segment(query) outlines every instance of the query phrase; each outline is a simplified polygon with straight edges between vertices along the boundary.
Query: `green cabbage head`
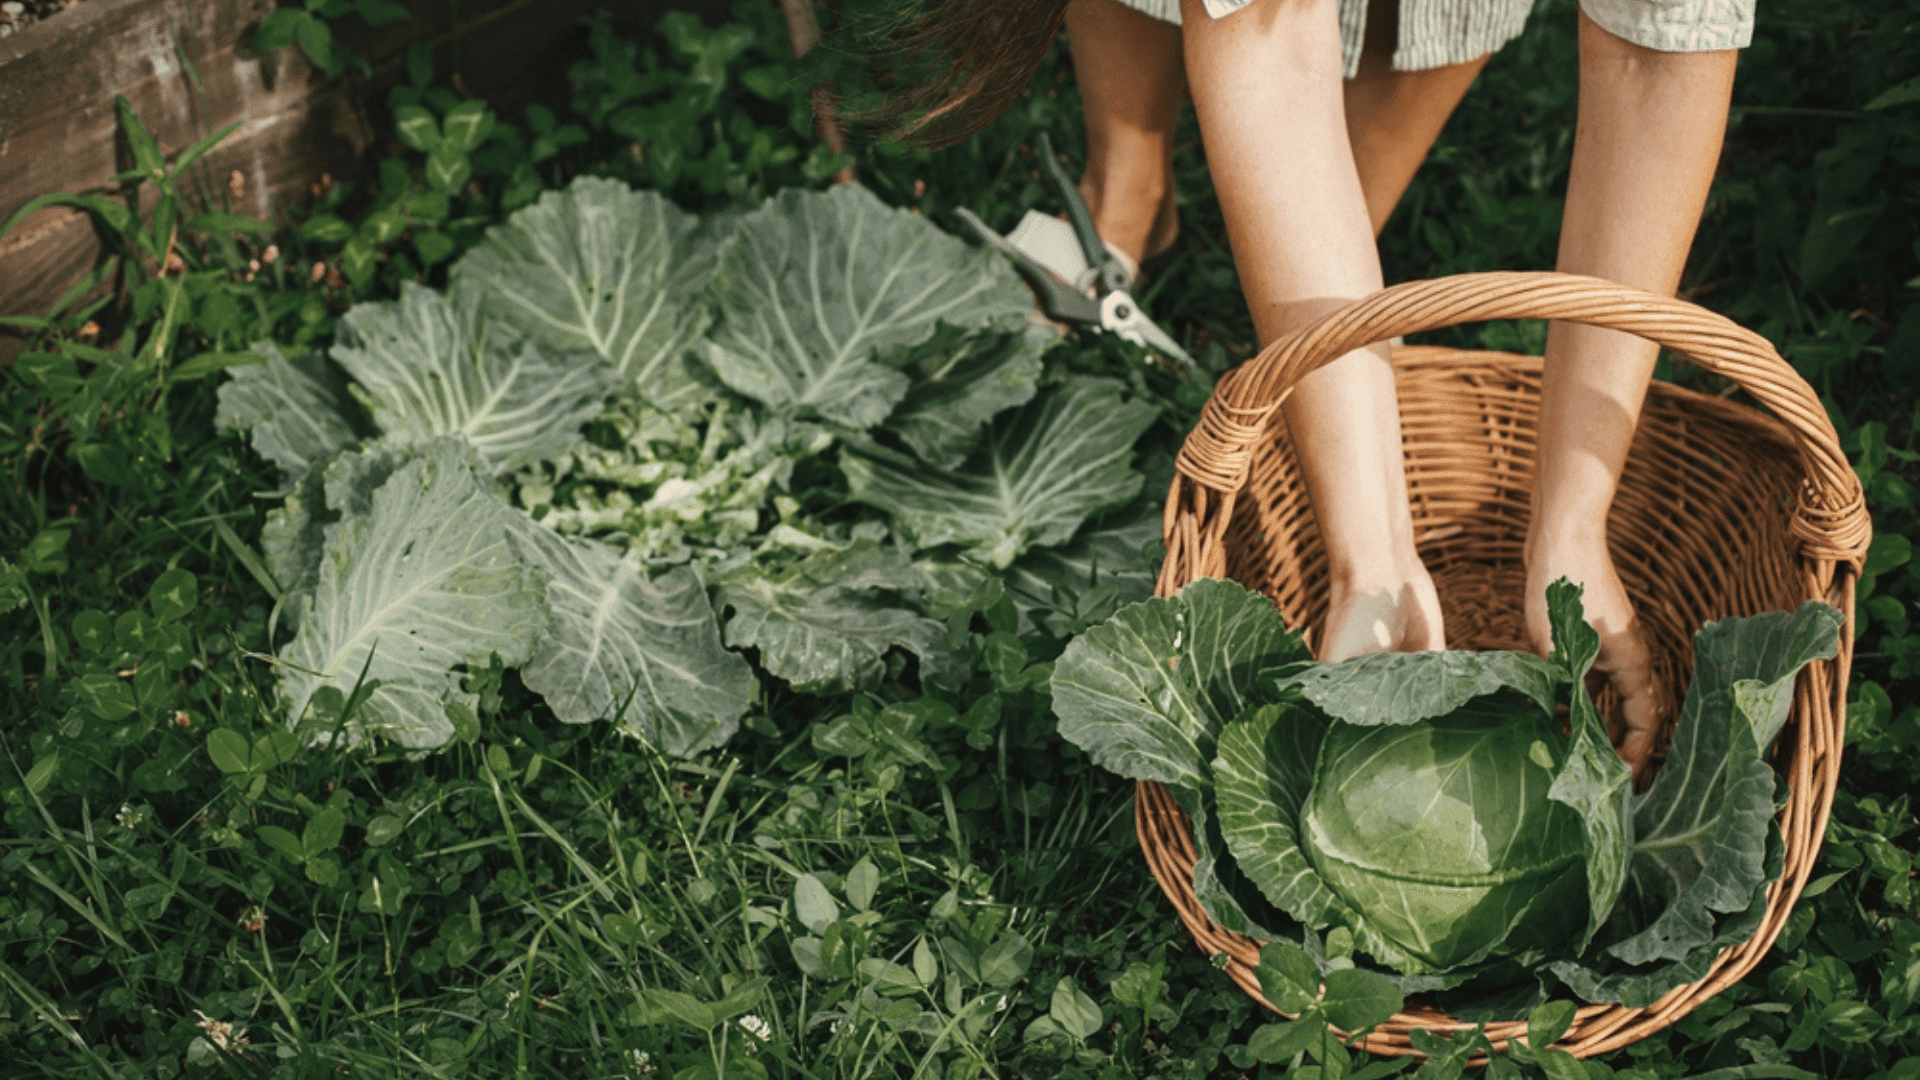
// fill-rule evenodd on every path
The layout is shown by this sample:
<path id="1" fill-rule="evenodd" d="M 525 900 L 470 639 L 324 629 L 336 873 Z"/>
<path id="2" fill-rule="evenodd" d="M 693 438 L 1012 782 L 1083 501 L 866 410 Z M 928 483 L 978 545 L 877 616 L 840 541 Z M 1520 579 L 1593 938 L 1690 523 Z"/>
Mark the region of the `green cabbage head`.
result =
<path id="1" fill-rule="evenodd" d="M 1479 703 L 1444 717 L 1405 726 L 1361 726 L 1334 721 L 1323 739 L 1303 817 L 1303 839 L 1308 858 L 1332 891 L 1385 938 L 1437 971 L 1495 952 L 1539 948 L 1579 933 L 1587 918 L 1585 836 L 1579 813 L 1547 796 L 1567 757 L 1567 739 L 1544 714 L 1522 699 L 1515 710 Z"/>

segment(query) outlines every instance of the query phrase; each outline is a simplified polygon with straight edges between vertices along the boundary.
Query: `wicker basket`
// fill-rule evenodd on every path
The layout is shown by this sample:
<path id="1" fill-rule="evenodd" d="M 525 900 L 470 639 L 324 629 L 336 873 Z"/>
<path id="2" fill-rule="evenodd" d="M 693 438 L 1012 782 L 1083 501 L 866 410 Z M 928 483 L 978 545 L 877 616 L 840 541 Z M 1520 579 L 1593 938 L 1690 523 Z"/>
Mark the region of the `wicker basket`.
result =
<path id="1" fill-rule="evenodd" d="M 1166 508 L 1167 555 L 1157 586 L 1162 597 L 1201 577 L 1227 577 L 1268 594 L 1294 626 L 1314 626 L 1324 615 L 1325 558 L 1284 424 L 1267 422 L 1291 385 L 1333 357 L 1398 335 L 1488 319 L 1550 318 L 1632 331 L 1732 380 L 1774 415 L 1658 382 L 1651 389 L 1608 524 L 1612 555 L 1637 608 L 1666 691 L 1678 700 L 1691 664 L 1693 630 L 1713 618 L 1795 608 L 1806 599 L 1825 600 L 1846 614 L 1837 659 L 1813 663 L 1802 675 L 1776 756 L 1792 791 L 1780 821 L 1786 840 L 1786 864 L 1755 937 L 1722 953 L 1705 977 L 1644 1008 L 1585 1003 L 1559 1047 L 1581 1057 L 1609 1052 L 1663 1029 L 1752 969 L 1772 944 L 1808 877 L 1823 834 L 1838 772 L 1852 641 L 1853 591 L 1871 532 L 1861 490 L 1816 394 L 1760 336 L 1693 305 L 1595 279 L 1553 274 L 1499 273 L 1408 283 L 1356 302 L 1277 343 L 1221 380 L 1181 453 Z M 1451 646 L 1476 649 L 1526 648 L 1520 603 L 1541 363 L 1538 358 L 1428 347 L 1397 347 L 1394 354 L 1416 540 L 1439 593 Z M 1142 782 L 1136 804 L 1137 828 L 1151 869 L 1203 951 L 1226 954 L 1228 975 L 1264 1005 L 1254 973 L 1260 943 L 1216 926 L 1192 893 L 1194 854 L 1189 823 L 1163 786 Z M 1441 1012 L 1415 1008 L 1379 1027 L 1364 1046 L 1375 1054 L 1412 1054 L 1409 1030 L 1464 1027 Z M 1496 1049 L 1525 1028 L 1516 1022 L 1488 1026 Z"/>

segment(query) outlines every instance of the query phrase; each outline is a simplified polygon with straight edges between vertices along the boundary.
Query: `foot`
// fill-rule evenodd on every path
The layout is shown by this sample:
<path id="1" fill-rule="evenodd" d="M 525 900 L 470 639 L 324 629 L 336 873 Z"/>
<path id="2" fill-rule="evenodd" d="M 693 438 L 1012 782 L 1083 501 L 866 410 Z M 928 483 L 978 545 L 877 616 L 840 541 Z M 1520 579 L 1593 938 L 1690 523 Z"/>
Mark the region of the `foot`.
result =
<path id="1" fill-rule="evenodd" d="M 1446 647 L 1443 621 L 1434 586 L 1424 567 L 1408 572 L 1374 576 L 1365 582 L 1335 582 L 1330 590 L 1330 603 L 1317 653 L 1323 662 L 1336 662 L 1378 652 L 1440 650 Z"/>
<path id="2" fill-rule="evenodd" d="M 1156 177 L 1127 184 L 1098 185 L 1089 174 L 1080 180 L 1079 189 L 1101 237 L 1137 266 L 1169 250 L 1179 237 L 1178 209 L 1170 177 Z"/>
<path id="3" fill-rule="evenodd" d="M 1592 670 L 1610 684 L 1621 700 L 1620 718 L 1609 722 L 1609 733 L 1618 754 L 1633 771 L 1636 783 L 1644 782 L 1660 726 L 1660 701 L 1649 650 L 1625 589 L 1607 553 L 1584 545 L 1581 550 L 1547 549 L 1529 558 L 1525 612 L 1528 633 L 1536 651 L 1547 656 L 1552 647 L 1546 600 L 1547 585 L 1564 577 L 1584 587 L 1582 602 L 1586 621 L 1598 632 L 1601 652 Z"/>

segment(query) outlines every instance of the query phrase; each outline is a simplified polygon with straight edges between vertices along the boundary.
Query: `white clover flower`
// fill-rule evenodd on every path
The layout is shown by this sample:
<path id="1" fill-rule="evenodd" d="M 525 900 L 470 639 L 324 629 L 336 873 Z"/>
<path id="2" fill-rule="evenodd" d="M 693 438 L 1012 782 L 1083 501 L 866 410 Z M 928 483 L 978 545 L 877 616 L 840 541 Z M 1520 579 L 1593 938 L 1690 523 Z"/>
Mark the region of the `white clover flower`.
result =
<path id="1" fill-rule="evenodd" d="M 635 1049 L 630 1052 L 631 1061 L 636 1075 L 643 1078 L 655 1077 L 658 1071 L 652 1060 L 651 1055 L 648 1051 Z"/>
<path id="2" fill-rule="evenodd" d="M 740 1027 L 752 1035 L 761 1042 L 770 1042 L 773 1035 L 773 1030 L 767 1021 L 757 1015 L 749 1014 L 742 1017 L 737 1021 Z M 748 1054 L 753 1053 L 757 1047 L 750 1044 L 748 1048 Z"/>
<path id="3" fill-rule="evenodd" d="M 246 1029 L 235 1030 L 230 1023 L 213 1019 L 196 1008 L 195 1013 L 199 1018 L 197 1025 L 205 1032 L 208 1039 L 217 1049 L 224 1051 L 237 1051 L 248 1044 Z"/>

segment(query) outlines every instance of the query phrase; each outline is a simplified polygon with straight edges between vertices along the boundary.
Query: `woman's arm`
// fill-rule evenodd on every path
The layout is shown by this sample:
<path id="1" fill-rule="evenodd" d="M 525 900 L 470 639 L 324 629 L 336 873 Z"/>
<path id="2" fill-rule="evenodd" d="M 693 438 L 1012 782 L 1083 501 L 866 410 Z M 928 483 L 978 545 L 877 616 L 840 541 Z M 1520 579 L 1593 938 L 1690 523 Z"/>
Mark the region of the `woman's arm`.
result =
<path id="1" fill-rule="evenodd" d="M 1210 18 L 1197 0 L 1183 0 L 1184 42 L 1189 83 L 1245 295 L 1262 345 L 1381 286 L 1381 268 L 1346 124 L 1339 33 L 1335 0 L 1260 0 L 1226 17 Z M 1386 344 L 1343 356 L 1301 382 L 1284 407 L 1329 558 L 1330 612 L 1316 651 L 1332 661 L 1374 650 L 1443 648 L 1444 633 L 1433 586 L 1414 548 L 1401 449 L 1397 406 Z"/>
<path id="2" fill-rule="evenodd" d="M 1734 50 L 1671 54 L 1633 45 L 1579 16 L 1580 80 L 1577 129 L 1558 258 L 1559 270 L 1601 277 L 1668 295 L 1676 291 L 1720 153 L 1735 67 Z M 1586 586 L 1586 614 L 1602 637 L 1599 664 L 1624 699 L 1627 731 L 1615 733 L 1622 756 L 1639 771 L 1653 749 L 1658 709 L 1647 650 L 1606 547 L 1606 521 L 1658 351 L 1655 345 L 1631 334 L 1557 322 L 1549 330 L 1531 525 L 1527 545 L 1527 619 L 1531 637 L 1544 652 L 1548 643 L 1545 585 L 1565 575 Z"/>

